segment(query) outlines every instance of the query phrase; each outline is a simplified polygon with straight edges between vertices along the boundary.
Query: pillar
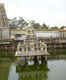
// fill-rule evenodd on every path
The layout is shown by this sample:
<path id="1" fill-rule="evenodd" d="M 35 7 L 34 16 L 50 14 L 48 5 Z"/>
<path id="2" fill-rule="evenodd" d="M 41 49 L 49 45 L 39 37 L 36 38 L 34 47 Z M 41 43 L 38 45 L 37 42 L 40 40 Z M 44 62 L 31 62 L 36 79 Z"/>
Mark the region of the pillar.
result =
<path id="1" fill-rule="evenodd" d="M 48 58 L 46 54 L 45 59 L 45 64 L 47 64 L 47 63 Z"/>
<path id="2" fill-rule="evenodd" d="M 26 52 L 28 52 L 28 47 L 26 47 Z"/>
<path id="3" fill-rule="evenodd" d="M 43 51 L 43 47 L 42 46 L 41 51 Z"/>
<path id="4" fill-rule="evenodd" d="M 27 64 L 27 57 L 25 55 L 25 64 Z"/>
<path id="5" fill-rule="evenodd" d="M 38 63 L 37 58 L 37 56 L 35 56 L 34 59 L 34 64 L 37 64 Z"/>
<path id="6" fill-rule="evenodd" d="M 17 46 L 17 50 L 19 53 L 20 45 L 20 41 Z"/>
<path id="7" fill-rule="evenodd" d="M 22 47 L 22 51 L 24 52 L 24 47 Z"/>
<path id="8" fill-rule="evenodd" d="M 43 63 L 44 65 L 45 57 L 46 56 L 41 56 L 42 65 Z"/>
<path id="9" fill-rule="evenodd" d="M 39 65 L 40 56 L 37 56 L 37 61 Z"/>

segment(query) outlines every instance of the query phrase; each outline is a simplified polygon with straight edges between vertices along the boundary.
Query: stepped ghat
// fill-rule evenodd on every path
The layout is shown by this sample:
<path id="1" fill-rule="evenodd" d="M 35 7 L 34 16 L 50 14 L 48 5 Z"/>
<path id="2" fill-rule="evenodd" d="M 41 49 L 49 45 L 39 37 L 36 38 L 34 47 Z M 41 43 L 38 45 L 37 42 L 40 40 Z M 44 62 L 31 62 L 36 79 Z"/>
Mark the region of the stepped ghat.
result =
<path id="1" fill-rule="evenodd" d="M 47 61 L 47 57 L 49 54 L 47 51 L 47 45 L 43 43 L 45 42 L 43 42 L 39 41 L 37 37 L 36 36 L 35 31 L 32 27 L 28 27 L 30 28 L 26 29 L 27 33 L 25 38 L 20 42 L 19 42 L 17 46 L 17 50 L 15 56 L 18 57 L 23 57 L 27 58 L 28 56 L 28 59 L 32 59 L 32 57 L 37 57 L 37 59 L 42 58 L 40 57 L 44 56 L 46 61 Z"/>

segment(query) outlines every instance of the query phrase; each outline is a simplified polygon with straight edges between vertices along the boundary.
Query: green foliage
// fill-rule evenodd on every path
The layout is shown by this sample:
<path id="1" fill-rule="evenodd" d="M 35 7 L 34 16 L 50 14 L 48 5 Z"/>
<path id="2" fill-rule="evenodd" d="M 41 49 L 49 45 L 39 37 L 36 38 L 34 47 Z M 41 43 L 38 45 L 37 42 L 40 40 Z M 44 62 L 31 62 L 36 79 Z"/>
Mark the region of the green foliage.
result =
<path id="1" fill-rule="evenodd" d="M 60 29 L 64 29 L 65 26 L 61 26 Z"/>
<path id="2" fill-rule="evenodd" d="M 44 30 L 48 29 L 48 27 L 44 22 L 42 25 L 42 29 L 46 29 Z"/>
<path id="3" fill-rule="evenodd" d="M 15 29 L 20 28 L 21 29 L 27 26 L 29 24 L 21 17 L 20 16 L 18 20 L 16 17 L 12 19 L 8 19 L 8 25 L 10 29 Z"/>
<path id="4" fill-rule="evenodd" d="M 52 27 L 51 26 L 51 30 L 56 30 L 60 29 L 56 26 Z"/>
<path id="5" fill-rule="evenodd" d="M 35 29 L 40 29 L 41 27 L 42 26 L 38 23 L 37 23 L 33 20 L 32 20 L 28 23 L 32 25 L 31 26 Z"/>
<path id="6" fill-rule="evenodd" d="M 42 25 L 34 20 L 32 20 L 28 22 L 22 17 L 18 17 L 20 18 L 18 20 L 16 17 L 12 19 L 8 19 L 8 25 L 10 29 L 18 29 L 16 28 L 21 29 L 28 27 L 29 24 L 31 24 L 31 27 L 35 28 L 37 30 L 49 30 L 49 26 L 47 26 L 44 22 Z M 51 27 L 50 30 L 58 30 L 59 29 L 58 26 L 53 26 L 55 27 Z M 61 26 L 60 30 L 61 29 L 62 29 L 66 26 Z"/>

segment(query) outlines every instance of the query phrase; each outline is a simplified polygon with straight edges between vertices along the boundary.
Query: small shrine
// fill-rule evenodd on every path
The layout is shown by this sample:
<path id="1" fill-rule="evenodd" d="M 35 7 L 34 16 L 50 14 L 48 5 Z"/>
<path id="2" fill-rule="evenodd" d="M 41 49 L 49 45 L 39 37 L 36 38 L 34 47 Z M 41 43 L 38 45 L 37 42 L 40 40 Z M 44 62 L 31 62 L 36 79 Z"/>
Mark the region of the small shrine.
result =
<path id="1" fill-rule="evenodd" d="M 17 50 L 15 55 L 18 59 L 19 56 L 19 58 L 24 57 L 26 61 L 30 61 L 34 60 L 34 59 L 38 61 L 39 64 L 42 63 L 43 58 L 44 59 L 46 63 L 47 61 L 47 57 L 49 54 L 47 51 L 47 45 L 43 42 L 39 41 L 37 37 L 36 36 L 35 31 L 32 27 L 28 27 L 28 29 L 26 29 L 27 34 L 26 35 L 26 36 L 23 40 L 18 43 Z M 40 61 L 41 59 L 41 63 Z"/>

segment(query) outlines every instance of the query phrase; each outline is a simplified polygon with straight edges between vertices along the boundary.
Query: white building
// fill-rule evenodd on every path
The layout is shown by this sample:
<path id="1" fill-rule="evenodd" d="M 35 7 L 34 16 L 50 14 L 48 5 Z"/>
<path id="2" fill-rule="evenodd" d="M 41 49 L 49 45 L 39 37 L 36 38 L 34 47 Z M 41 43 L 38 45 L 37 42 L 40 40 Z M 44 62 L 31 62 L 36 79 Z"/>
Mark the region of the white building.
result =
<path id="1" fill-rule="evenodd" d="M 36 34 L 38 38 L 59 38 L 60 34 L 59 32 L 55 31 L 47 31 L 43 32 L 37 32 Z"/>

